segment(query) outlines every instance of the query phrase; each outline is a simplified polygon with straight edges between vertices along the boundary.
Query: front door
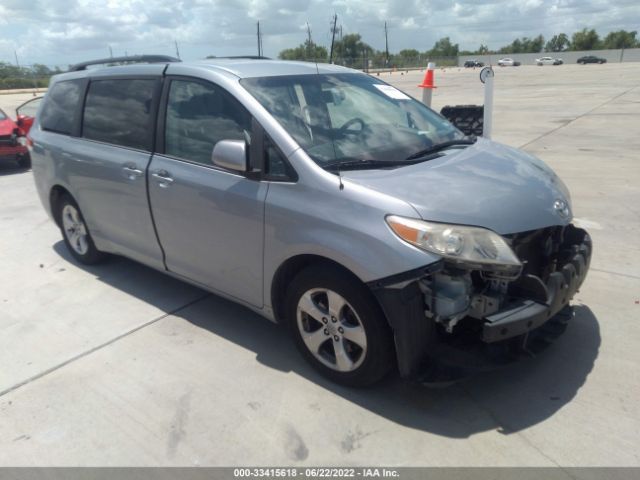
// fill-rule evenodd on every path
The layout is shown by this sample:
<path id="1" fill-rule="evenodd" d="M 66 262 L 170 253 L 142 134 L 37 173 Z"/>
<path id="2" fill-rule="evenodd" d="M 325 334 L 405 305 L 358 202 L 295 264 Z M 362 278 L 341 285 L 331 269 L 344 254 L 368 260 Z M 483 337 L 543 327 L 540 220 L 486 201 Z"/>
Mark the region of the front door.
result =
<path id="1" fill-rule="evenodd" d="M 36 116 L 37 111 L 41 102 L 44 97 L 37 97 L 26 102 L 19 106 L 16 110 L 17 119 L 17 123 L 21 130 L 23 135 L 27 135 L 32 126 Z"/>
<path id="2" fill-rule="evenodd" d="M 211 83 L 181 78 L 169 78 L 166 86 L 166 113 L 162 117 L 160 138 L 164 138 L 163 153 L 154 155 L 149 168 L 149 193 L 152 212 L 158 236 L 165 254 L 166 268 L 172 272 L 258 307 L 263 306 L 262 283 L 264 204 L 268 184 L 214 166 L 211 157 L 214 145 L 222 139 L 250 140 L 251 116 L 229 93 Z"/>

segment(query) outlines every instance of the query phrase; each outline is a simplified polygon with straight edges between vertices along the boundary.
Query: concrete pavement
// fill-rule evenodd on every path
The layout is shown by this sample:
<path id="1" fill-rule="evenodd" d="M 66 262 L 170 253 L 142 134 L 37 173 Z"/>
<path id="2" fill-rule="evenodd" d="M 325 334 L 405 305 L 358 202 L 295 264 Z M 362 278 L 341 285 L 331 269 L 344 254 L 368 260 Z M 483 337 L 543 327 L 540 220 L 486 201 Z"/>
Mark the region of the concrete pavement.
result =
<path id="1" fill-rule="evenodd" d="M 572 191 L 575 214 L 587 224 L 596 244 L 591 272 L 576 300 L 578 314 L 563 337 L 537 358 L 442 389 L 424 389 L 391 378 L 369 390 L 350 390 L 326 382 L 304 363 L 283 329 L 236 305 L 122 258 L 91 268 L 76 265 L 64 249 L 59 233 L 38 202 L 31 173 L 0 164 L 0 465 L 291 465 L 572 466 L 640 466 L 636 440 L 640 425 L 640 333 L 636 320 L 640 312 L 640 168 L 637 162 L 640 145 L 640 63 L 576 66 L 503 68 L 496 71 L 494 138 L 539 156 L 556 170 Z M 433 107 L 483 102 L 478 70 L 449 69 L 437 72 Z M 380 76 L 419 99 L 420 72 Z M 30 97 L 0 96 L 0 106 L 8 111 Z"/>

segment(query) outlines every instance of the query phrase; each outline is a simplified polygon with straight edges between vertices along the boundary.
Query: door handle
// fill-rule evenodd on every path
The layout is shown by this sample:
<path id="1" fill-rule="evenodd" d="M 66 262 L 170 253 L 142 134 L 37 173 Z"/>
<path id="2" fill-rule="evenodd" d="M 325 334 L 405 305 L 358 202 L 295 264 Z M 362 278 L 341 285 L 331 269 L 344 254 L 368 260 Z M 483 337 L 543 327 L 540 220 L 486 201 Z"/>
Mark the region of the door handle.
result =
<path id="1" fill-rule="evenodd" d="M 144 172 L 133 165 L 125 165 L 123 168 L 126 177 L 131 180 L 135 180 L 137 178 L 142 176 Z"/>
<path id="2" fill-rule="evenodd" d="M 152 175 L 158 182 L 158 184 L 161 188 L 165 188 L 169 186 L 174 181 L 173 179 L 167 171 L 163 170 L 158 170 L 160 171 L 153 172 Z"/>

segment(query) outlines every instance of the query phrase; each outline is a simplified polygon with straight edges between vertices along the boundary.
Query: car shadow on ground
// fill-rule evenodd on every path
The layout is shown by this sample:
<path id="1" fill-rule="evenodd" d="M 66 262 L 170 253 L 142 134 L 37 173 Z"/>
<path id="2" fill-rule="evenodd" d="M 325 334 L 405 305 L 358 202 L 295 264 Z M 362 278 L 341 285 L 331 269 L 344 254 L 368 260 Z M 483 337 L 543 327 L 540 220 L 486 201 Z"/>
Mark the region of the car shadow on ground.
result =
<path id="1" fill-rule="evenodd" d="M 164 274 L 124 258 L 112 257 L 104 264 L 89 267 L 76 264 L 60 240 L 54 247 L 55 251 L 68 261 L 93 274 L 97 279 L 153 305 L 227 340 L 255 353 L 256 360 L 267 367 L 286 372 L 293 372 L 347 400 L 401 425 L 453 438 L 464 438 L 483 431 L 496 430 L 503 434 L 515 433 L 548 419 L 574 398 L 593 368 L 601 342 L 598 321 L 588 306 L 578 305 L 575 316 L 564 335 L 539 355 L 491 372 L 476 375 L 445 388 L 427 387 L 401 380 L 395 371 L 380 383 L 365 389 L 349 389 L 327 381 L 307 365 L 296 349 L 286 329 L 267 320 L 244 307 L 193 287 L 194 298 L 201 298 L 184 308 L 168 310 L 166 299 L 158 299 L 153 290 L 166 282 L 182 283 Z"/>
<path id="2" fill-rule="evenodd" d="M 17 162 L 9 160 L 0 162 L 0 176 L 4 176 L 22 173 L 29 171 L 31 167 L 27 168 L 20 167 Z"/>

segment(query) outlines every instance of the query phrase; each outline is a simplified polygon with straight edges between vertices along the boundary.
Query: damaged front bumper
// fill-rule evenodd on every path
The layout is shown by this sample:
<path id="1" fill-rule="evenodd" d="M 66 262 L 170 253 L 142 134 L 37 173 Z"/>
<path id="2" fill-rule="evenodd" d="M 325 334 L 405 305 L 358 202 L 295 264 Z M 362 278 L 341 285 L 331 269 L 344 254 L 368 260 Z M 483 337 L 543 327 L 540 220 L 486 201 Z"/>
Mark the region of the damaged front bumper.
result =
<path id="1" fill-rule="evenodd" d="M 569 303 L 583 282 L 588 272 L 592 250 L 591 240 L 587 232 L 572 225 L 553 227 L 506 237 L 523 264 L 523 270 L 517 277 L 504 278 L 495 272 L 471 271 L 440 261 L 423 268 L 369 283 L 369 286 L 381 305 L 394 332 L 398 365 L 401 376 L 429 381 L 429 377 L 441 378 L 443 373 L 435 367 L 441 366 L 454 376 L 462 376 L 465 372 L 488 368 L 496 364 L 502 364 L 522 354 L 540 350 L 539 346 L 563 332 L 572 313 Z"/>
<path id="2" fill-rule="evenodd" d="M 18 156 L 24 155 L 28 153 L 28 149 L 26 145 L 19 140 L 22 138 L 14 134 L 10 135 L 0 136 L 0 161 L 9 160 L 15 160 Z"/>

